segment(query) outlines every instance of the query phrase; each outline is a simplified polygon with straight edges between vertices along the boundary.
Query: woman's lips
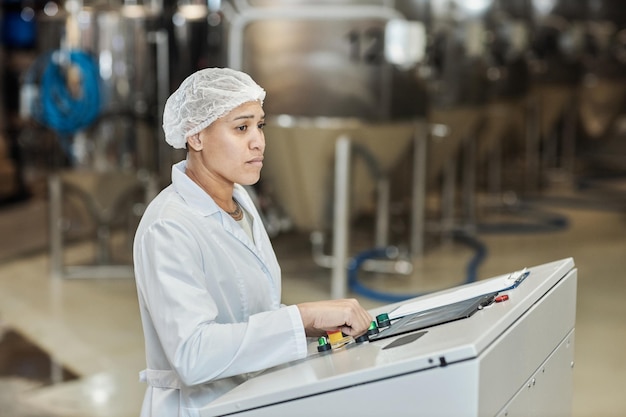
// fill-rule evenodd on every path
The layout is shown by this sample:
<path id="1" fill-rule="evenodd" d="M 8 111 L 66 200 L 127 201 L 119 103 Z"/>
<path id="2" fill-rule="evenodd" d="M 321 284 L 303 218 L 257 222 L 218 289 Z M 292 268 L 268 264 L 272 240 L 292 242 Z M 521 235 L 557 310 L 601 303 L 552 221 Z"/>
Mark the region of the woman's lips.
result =
<path id="1" fill-rule="evenodd" d="M 249 164 L 252 165 L 257 165 L 262 166 L 263 164 L 263 157 L 256 157 L 258 158 L 254 158 L 246 162 Z"/>

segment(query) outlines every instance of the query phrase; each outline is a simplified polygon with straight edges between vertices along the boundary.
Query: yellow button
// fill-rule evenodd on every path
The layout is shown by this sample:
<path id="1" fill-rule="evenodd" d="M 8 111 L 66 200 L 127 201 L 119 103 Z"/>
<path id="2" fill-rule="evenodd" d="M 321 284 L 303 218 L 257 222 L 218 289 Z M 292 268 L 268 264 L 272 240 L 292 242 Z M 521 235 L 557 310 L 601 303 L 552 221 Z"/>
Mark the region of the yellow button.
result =
<path id="1" fill-rule="evenodd" d="M 329 340 L 330 343 L 333 344 L 340 342 L 343 338 L 344 337 L 341 331 L 339 330 L 332 332 L 327 332 Z"/>

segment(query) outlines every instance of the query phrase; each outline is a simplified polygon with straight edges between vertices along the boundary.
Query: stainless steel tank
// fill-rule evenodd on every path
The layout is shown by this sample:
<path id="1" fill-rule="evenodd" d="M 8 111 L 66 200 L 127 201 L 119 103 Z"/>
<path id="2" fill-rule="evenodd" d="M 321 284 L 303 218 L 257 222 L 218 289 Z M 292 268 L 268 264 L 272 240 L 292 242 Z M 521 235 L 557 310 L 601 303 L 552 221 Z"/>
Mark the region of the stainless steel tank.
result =
<path id="1" fill-rule="evenodd" d="M 268 92 L 268 100 L 265 107 L 269 114 L 287 114 L 304 117 L 353 117 L 375 121 L 413 117 L 425 108 L 420 98 L 421 87 L 414 79 L 384 61 L 384 34 L 386 22 L 394 18 L 404 18 L 394 8 L 382 6 L 383 2 L 342 2 L 280 1 L 251 2 L 250 6 L 241 8 L 227 23 L 229 27 L 228 64 L 251 73 Z"/>
<path id="2" fill-rule="evenodd" d="M 332 199 L 332 170 L 336 141 L 344 134 L 375 158 L 378 172 L 388 172 L 409 148 L 415 132 L 413 120 L 425 114 L 424 89 L 412 74 L 395 68 L 384 60 L 384 34 L 386 22 L 403 17 L 398 11 L 379 2 L 314 2 L 258 1 L 249 3 L 237 2 L 237 10 L 226 14 L 228 31 L 228 65 L 249 73 L 267 92 L 264 108 L 268 117 L 266 163 L 263 173 L 263 182 L 271 187 L 297 228 L 305 230 L 327 229 L 331 221 L 327 209 Z M 353 211 L 370 208 L 376 180 L 367 170 L 357 169 L 353 186 Z"/>
<path id="3" fill-rule="evenodd" d="M 87 167 L 99 164 L 99 169 L 144 169 L 153 172 L 157 170 L 157 133 L 154 116 L 158 112 L 156 47 L 153 34 L 158 28 L 159 17 L 153 10 L 139 6 L 132 8 L 119 7 L 115 8 L 100 4 L 92 6 L 84 6 L 74 14 L 61 9 L 54 15 L 40 14 L 38 26 L 38 50 L 43 53 L 64 47 L 77 48 L 93 55 L 97 62 L 102 83 L 103 107 L 96 123 L 84 133 L 85 142 L 76 163 Z M 77 32 L 68 36 L 68 21 L 77 27 Z"/>
<path id="4" fill-rule="evenodd" d="M 431 137 L 428 141 L 427 183 L 431 184 L 440 178 L 446 166 L 453 163 L 467 139 L 474 140 L 485 116 L 485 106 L 489 99 L 493 82 L 489 80 L 488 70 L 491 57 L 488 42 L 490 16 L 496 5 L 496 1 L 486 0 L 473 2 L 420 0 L 397 2 L 390 6 L 384 1 L 354 2 L 267 1 L 236 2 L 231 14 L 227 13 L 229 65 L 249 72 L 269 93 L 264 106 L 268 116 L 289 115 L 294 122 L 287 126 L 270 122 L 266 129 L 268 163 L 264 170 L 264 181 L 276 183 L 272 188 L 300 227 L 308 229 L 324 227 L 323 220 L 328 198 L 321 198 L 320 193 L 330 193 L 327 166 L 332 165 L 334 138 L 347 131 L 357 141 L 377 124 L 390 124 L 419 119 L 448 127 L 446 137 Z M 428 48 L 425 64 L 408 69 L 394 66 L 384 61 L 385 26 L 392 19 L 404 19 L 420 22 L 426 27 Z M 376 135 L 388 144 L 378 151 L 393 155 L 383 167 L 384 171 L 407 159 L 414 131 L 406 123 L 404 133 L 395 133 L 391 136 L 382 128 Z M 341 130 L 339 120 L 361 122 L 363 131 L 347 127 Z M 371 199 L 373 180 L 368 189 L 358 191 L 356 195 Z M 315 190 L 316 194 L 303 198 L 297 188 Z M 332 129 L 321 128 L 328 123 L 317 118 L 332 119 Z M 305 209 L 299 206 L 304 200 L 313 204 Z M 295 155 L 302 155 L 307 161 L 294 160 Z M 303 186 L 303 180 L 316 182 L 309 186 Z M 493 136 L 498 136 L 501 129 L 497 128 Z M 308 209 L 307 222 L 302 216 Z M 510 83 L 508 89 L 520 88 Z M 297 120 L 303 120 L 304 128 Z"/>

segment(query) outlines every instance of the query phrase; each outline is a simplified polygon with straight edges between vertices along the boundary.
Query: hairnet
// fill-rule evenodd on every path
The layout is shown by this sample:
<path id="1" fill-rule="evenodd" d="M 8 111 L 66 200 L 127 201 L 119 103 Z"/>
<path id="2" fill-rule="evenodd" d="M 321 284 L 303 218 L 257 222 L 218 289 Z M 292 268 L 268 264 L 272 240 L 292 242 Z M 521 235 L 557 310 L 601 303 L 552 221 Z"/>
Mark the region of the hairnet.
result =
<path id="1" fill-rule="evenodd" d="M 242 104 L 252 101 L 258 101 L 262 104 L 265 97 L 265 92 L 249 75 L 242 72 L 226 68 L 207 68 L 196 72 L 185 79 L 173 94 L 168 99 L 165 105 L 163 117 L 163 126 L 166 142 L 175 148 L 184 148 L 186 144 L 186 138 L 200 132 L 216 120 Z"/>

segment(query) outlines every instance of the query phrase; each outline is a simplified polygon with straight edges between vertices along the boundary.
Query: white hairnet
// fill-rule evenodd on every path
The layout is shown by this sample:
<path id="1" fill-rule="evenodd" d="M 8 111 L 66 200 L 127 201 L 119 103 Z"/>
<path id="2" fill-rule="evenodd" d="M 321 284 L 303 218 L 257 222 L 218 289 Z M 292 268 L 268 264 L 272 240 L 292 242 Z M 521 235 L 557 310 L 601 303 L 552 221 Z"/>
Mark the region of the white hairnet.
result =
<path id="1" fill-rule="evenodd" d="M 216 120 L 242 104 L 252 101 L 258 101 L 262 104 L 266 93 L 249 75 L 242 72 L 226 68 L 207 68 L 196 72 L 185 79 L 173 94 L 168 99 L 165 105 L 163 117 L 163 126 L 166 142 L 175 148 L 185 148 L 186 138 L 200 132 Z"/>

